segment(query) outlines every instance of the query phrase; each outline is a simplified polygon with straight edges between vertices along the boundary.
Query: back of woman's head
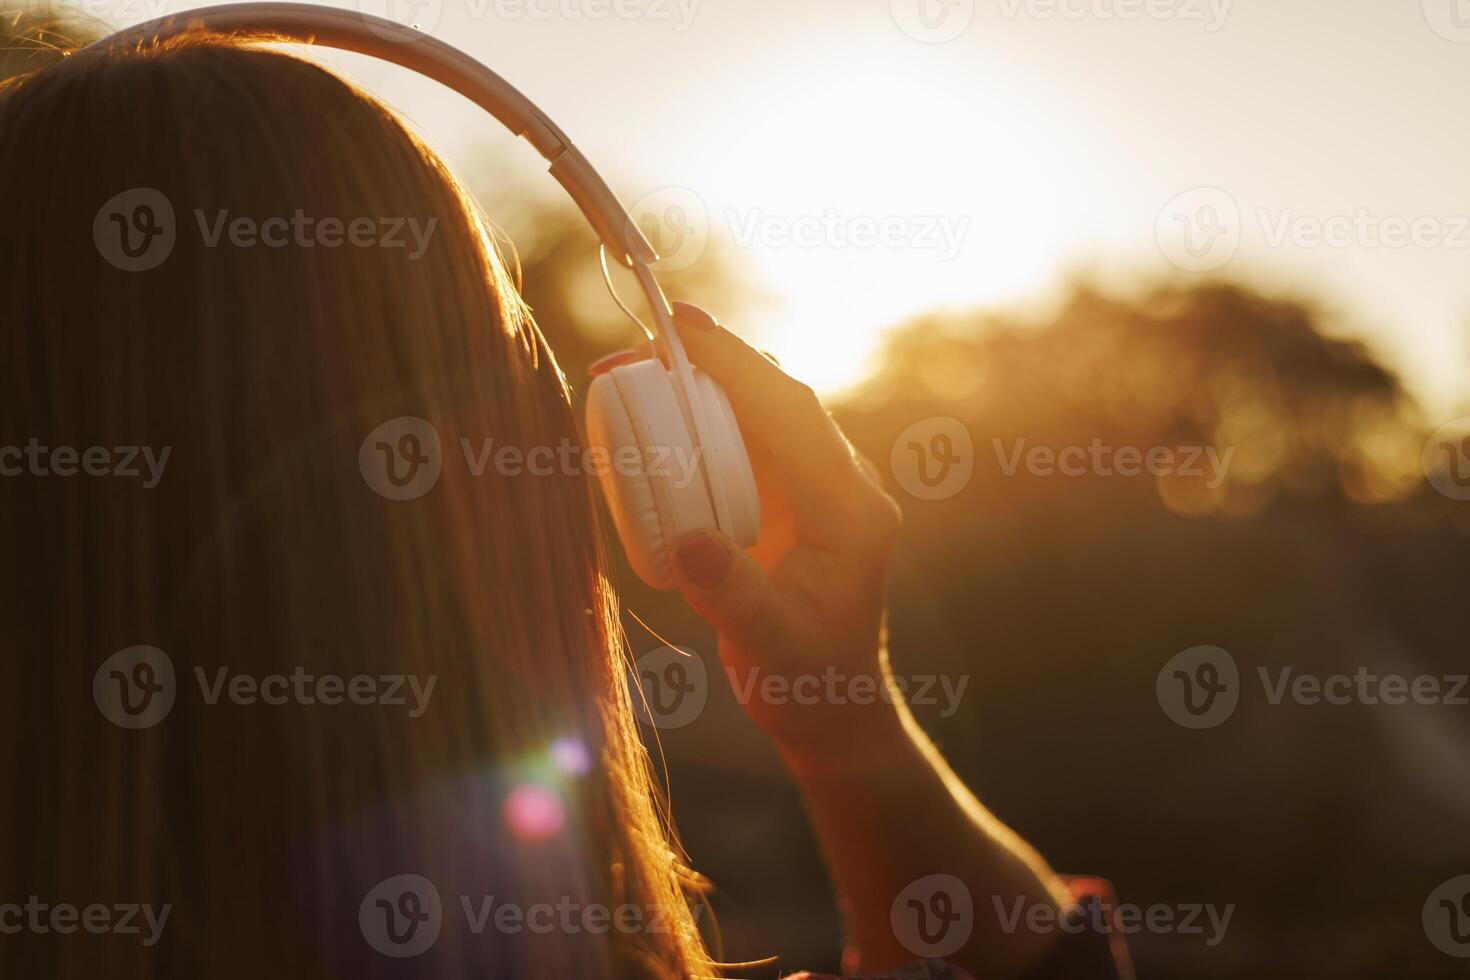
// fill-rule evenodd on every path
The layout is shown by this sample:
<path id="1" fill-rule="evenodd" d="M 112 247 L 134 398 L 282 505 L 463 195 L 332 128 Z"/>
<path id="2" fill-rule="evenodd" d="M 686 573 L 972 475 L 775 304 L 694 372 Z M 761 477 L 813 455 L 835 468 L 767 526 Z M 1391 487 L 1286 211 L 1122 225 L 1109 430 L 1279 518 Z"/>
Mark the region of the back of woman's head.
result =
<path id="1" fill-rule="evenodd" d="M 44 914 L 0 945 L 3 974 L 188 976 L 516 975 L 684 974 L 706 968 L 631 716 L 588 481 L 573 468 L 543 476 L 494 466 L 493 451 L 578 444 L 565 383 L 466 198 L 441 164 L 382 106 L 308 61 L 232 39 L 195 36 L 122 53 L 83 52 L 8 84 L 0 98 L 0 345 L 0 539 L 8 548 L 1 597 L 10 671 L 0 699 L 0 782 L 29 791 L 0 810 L 0 903 L 171 907 L 159 938 L 91 927 L 64 934 Z M 417 959 L 394 959 L 393 918 L 433 904 L 420 881 L 378 883 L 405 873 L 431 881 L 442 907 L 438 940 Z M 550 932 L 496 913 L 547 906 L 639 908 L 640 925 L 558 914 Z"/>

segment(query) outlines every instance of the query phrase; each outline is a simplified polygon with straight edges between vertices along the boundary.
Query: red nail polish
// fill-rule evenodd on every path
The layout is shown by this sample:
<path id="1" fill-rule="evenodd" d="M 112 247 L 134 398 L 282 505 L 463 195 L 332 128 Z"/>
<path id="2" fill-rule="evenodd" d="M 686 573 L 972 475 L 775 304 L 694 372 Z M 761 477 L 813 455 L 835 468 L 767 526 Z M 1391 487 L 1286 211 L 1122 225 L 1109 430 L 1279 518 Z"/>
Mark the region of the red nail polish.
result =
<path id="1" fill-rule="evenodd" d="M 597 375 L 605 373 L 613 368 L 636 360 L 641 356 L 639 351 L 629 349 L 617 352 L 606 356 L 591 364 L 588 370 L 590 375 Z"/>
<path id="2" fill-rule="evenodd" d="M 700 533 L 683 543 L 677 550 L 676 560 L 685 577 L 700 588 L 709 589 L 716 587 L 726 579 L 732 566 L 731 557 L 720 543 L 707 534 Z"/>
<path id="3" fill-rule="evenodd" d="M 709 313 L 698 307 L 681 301 L 677 301 L 672 304 L 672 310 L 675 317 L 680 323 L 705 332 L 715 332 L 719 327 L 717 321 Z"/>

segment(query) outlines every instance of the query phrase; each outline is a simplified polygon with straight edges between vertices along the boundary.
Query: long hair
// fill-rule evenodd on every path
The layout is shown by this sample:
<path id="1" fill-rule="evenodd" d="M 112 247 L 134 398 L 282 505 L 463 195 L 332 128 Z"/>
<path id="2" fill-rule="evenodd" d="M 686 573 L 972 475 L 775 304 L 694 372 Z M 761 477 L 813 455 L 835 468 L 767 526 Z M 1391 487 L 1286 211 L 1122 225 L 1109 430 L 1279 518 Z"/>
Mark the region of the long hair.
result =
<path id="1" fill-rule="evenodd" d="M 84 51 L 6 83 L 0 101 L 0 525 L 5 679 L 0 691 L 0 975 L 69 977 L 680 976 L 712 972 L 690 905 L 697 887 L 674 848 L 630 705 L 621 636 L 588 479 L 578 466 L 515 467 L 496 454 L 544 447 L 574 463 L 579 439 L 564 379 L 468 198 L 441 161 L 380 104 L 321 67 L 251 39 L 198 34 L 109 53 Z M 419 947 L 395 946 L 421 926 Z"/>

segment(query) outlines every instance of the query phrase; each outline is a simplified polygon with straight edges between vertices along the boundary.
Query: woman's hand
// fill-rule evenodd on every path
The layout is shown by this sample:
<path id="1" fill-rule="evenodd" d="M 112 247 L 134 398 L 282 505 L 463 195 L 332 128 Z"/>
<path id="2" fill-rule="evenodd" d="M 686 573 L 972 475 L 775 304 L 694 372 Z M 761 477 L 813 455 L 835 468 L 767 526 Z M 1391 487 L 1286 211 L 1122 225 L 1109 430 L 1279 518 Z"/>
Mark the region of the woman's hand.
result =
<path id="1" fill-rule="evenodd" d="M 1038 962 L 1053 948 L 1056 932 L 1004 929 L 997 919 L 977 913 L 984 897 L 1038 907 L 1057 918 L 1071 902 L 1064 888 L 1042 859 L 980 804 L 943 761 L 896 694 L 882 641 L 887 564 L 900 520 L 899 510 L 808 389 L 696 308 L 676 303 L 675 318 L 690 358 L 724 388 L 734 408 L 754 467 L 763 510 L 760 542 L 749 556 L 723 535 L 702 531 L 676 544 L 676 580 L 691 606 L 718 629 L 721 658 L 749 715 L 773 737 L 802 788 L 856 946 L 845 959 L 853 971 L 890 969 L 931 953 L 899 929 L 895 904 L 907 889 L 942 875 L 961 881 L 977 912 L 955 943 L 953 960 L 979 976 L 1016 977 Z M 772 677 L 781 697 L 762 693 Z M 597 366 L 604 369 L 623 359 L 616 355 Z"/>
<path id="2" fill-rule="evenodd" d="M 893 693 L 882 642 L 887 565 L 901 518 L 898 506 L 858 456 L 812 392 L 695 306 L 675 303 L 675 320 L 690 360 L 723 387 L 733 407 L 754 468 L 762 509 L 761 540 L 750 554 L 718 532 L 697 532 L 676 543 L 674 567 L 677 583 L 689 604 L 719 631 L 719 653 L 738 697 L 752 719 L 788 753 L 826 755 L 831 748 L 853 751 L 858 735 L 896 729 Z M 612 356 L 593 367 L 596 374 L 634 355 Z"/>
<path id="3" fill-rule="evenodd" d="M 941 875 L 959 879 L 977 910 L 951 959 L 979 976 L 1014 978 L 1049 953 L 1057 934 L 1004 928 L 995 917 L 977 914 L 986 896 L 1062 914 L 1070 898 L 1042 859 L 982 806 L 946 765 L 894 691 L 883 641 L 885 579 L 901 514 L 810 391 L 695 307 L 676 303 L 675 318 L 690 359 L 722 386 L 734 407 L 754 467 L 763 510 L 760 543 L 749 555 L 723 535 L 701 531 L 677 543 L 674 565 L 678 585 L 691 606 L 718 629 L 721 657 L 747 713 L 772 736 L 801 787 L 856 945 L 846 962 L 870 971 L 889 969 L 931 953 L 898 930 L 895 907 L 905 890 Z M 607 357 L 593 373 L 649 352 Z"/>

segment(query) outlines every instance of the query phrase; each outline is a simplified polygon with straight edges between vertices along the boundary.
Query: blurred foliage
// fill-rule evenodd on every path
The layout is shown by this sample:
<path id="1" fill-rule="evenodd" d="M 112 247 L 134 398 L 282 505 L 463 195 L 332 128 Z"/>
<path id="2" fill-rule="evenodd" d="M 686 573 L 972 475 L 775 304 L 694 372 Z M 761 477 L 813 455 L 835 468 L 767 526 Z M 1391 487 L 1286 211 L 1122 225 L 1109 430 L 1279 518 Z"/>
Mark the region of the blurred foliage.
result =
<path id="1" fill-rule="evenodd" d="M 1111 445 L 1235 447 L 1227 482 L 1217 489 L 1181 478 L 1156 484 L 1162 504 L 1182 514 L 1250 516 L 1282 497 L 1299 501 L 1399 502 L 1426 488 L 1419 457 L 1425 434 L 1418 408 L 1396 380 L 1358 343 L 1323 336 L 1320 316 L 1302 303 L 1264 298 L 1232 285 L 1168 286 L 1144 297 L 1114 300 L 1086 283 L 1074 285 L 1066 302 L 1047 322 L 1027 326 L 1003 316 L 926 317 L 908 326 L 888 343 L 881 372 L 843 411 L 854 427 L 889 445 L 896 434 L 883 425 L 958 410 L 976 434 L 1028 436 L 1036 443 L 1067 445 L 1083 434 Z"/>
<path id="2" fill-rule="evenodd" d="M 1451 976 L 1451 963 L 1426 943 L 1418 917 L 1426 895 L 1470 862 L 1470 841 L 1450 831 L 1470 818 L 1470 712 L 1462 707 L 1269 704 L 1257 670 L 1320 674 L 1465 673 L 1462 632 L 1454 625 L 1470 581 L 1470 508 L 1439 495 L 1426 482 L 1420 455 L 1430 428 L 1410 393 L 1360 344 L 1328 336 L 1329 319 L 1307 302 L 1261 296 L 1240 285 L 1205 283 L 1119 299 L 1083 283 L 1039 322 L 987 314 L 922 318 L 892 335 L 879 375 L 836 413 L 858 446 L 882 464 L 908 424 L 937 414 L 959 418 L 975 438 L 976 475 L 958 497 L 928 503 L 895 488 L 908 518 L 893 577 L 892 646 L 898 671 L 971 677 L 965 708 L 949 719 L 919 712 L 960 772 L 1060 868 L 1112 877 L 1124 901 L 1236 903 L 1229 939 L 1216 950 L 1182 937 L 1132 937 L 1142 976 L 1296 977 Z M 1207 478 L 1004 473 L 1000 456 L 1021 439 L 1042 446 L 1234 447 L 1234 460 L 1218 489 Z M 1243 696 L 1236 714 L 1217 730 L 1190 732 L 1169 723 L 1154 697 L 1156 674 L 1175 652 L 1206 643 L 1229 649 L 1242 669 Z"/>
<path id="3" fill-rule="evenodd" d="M 588 365 L 616 350 L 641 344 L 645 338 L 640 328 L 618 306 L 604 279 L 599 259 L 599 241 L 581 214 L 559 197 L 548 198 L 518 185 L 509 188 L 488 178 L 494 167 L 471 167 L 469 183 L 493 223 L 505 262 L 516 273 L 539 328 L 547 337 L 566 376 L 579 393 L 586 389 Z M 659 280 L 669 297 L 703 305 L 725 317 L 737 317 L 751 307 L 756 290 L 740 287 L 740 261 L 729 246 L 713 241 L 699 261 L 677 271 L 660 273 Z M 644 323 L 652 322 L 633 276 L 610 259 L 607 267 L 617 295 Z"/>

